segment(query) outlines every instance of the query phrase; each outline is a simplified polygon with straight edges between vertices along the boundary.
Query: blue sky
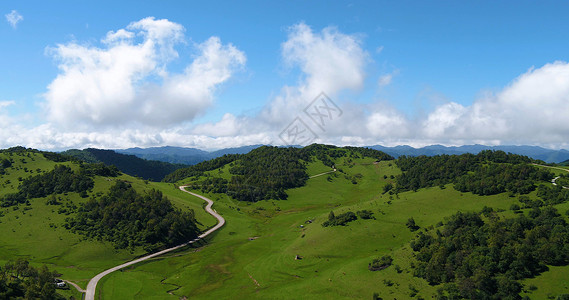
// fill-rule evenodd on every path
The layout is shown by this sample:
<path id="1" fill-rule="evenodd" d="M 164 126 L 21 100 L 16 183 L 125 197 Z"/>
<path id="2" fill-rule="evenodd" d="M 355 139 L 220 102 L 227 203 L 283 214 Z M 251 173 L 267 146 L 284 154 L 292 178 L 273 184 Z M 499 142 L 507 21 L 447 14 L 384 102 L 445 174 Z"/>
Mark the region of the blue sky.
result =
<path id="1" fill-rule="evenodd" d="M 89 147 L 116 148 L 170 145 L 210 149 L 259 143 L 286 144 L 294 141 L 282 136 L 296 118 L 302 119 L 312 141 L 342 145 L 407 144 L 418 146 L 433 144 L 529 144 L 557 148 L 569 148 L 569 56 L 569 4 L 558 1 L 308 1 L 198 1 L 92 1 L 2 1 L 0 31 L 0 147 L 23 146 L 54 150 Z M 317 127 L 304 110 L 323 91 L 343 112 Z"/>

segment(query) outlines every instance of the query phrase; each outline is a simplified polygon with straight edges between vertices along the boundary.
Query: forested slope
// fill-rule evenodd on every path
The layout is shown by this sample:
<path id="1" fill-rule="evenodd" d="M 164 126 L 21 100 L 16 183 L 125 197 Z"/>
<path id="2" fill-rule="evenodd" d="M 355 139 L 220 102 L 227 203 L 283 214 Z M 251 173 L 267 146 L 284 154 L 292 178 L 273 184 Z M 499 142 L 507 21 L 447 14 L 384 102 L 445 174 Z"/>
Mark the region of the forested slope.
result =
<path id="1" fill-rule="evenodd" d="M 148 160 L 142 159 L 132 155 L 118 153 L 112 150 L 105 150 L 90 148 L 82 150 L 73 149 L 62 152 L 63 155 L 67 155 L 86 162 L 93 163 L 101 162 L 107 165 L 114 165 L 121 171 L 130 175 L 153 181 L 161 181 L 164 177 L 178 169 L 185 167 L 187 165 L 179 164 L 174 164 L 165 162 Z"/>

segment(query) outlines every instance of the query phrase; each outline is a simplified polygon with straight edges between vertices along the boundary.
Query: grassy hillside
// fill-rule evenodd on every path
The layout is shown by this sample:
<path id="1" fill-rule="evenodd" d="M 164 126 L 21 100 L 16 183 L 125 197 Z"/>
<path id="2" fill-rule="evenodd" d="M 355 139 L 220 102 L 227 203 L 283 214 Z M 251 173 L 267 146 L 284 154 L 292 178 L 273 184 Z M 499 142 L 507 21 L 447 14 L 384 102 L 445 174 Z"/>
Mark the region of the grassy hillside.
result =
<path id="1" fill-rule="evenodd" d="M 502 218 L 527 213 L 530 209 L 510 210 L 513 204 L 522 205 L 517 196 L 511 197 L 505 193 L 488 196 L 456 191 L 450 184 L 393 194 L 384 193 L 384 185 L 394 184 L 401 171 L 392 160 L 378 162 L 369 156 L 346 157 L 330 157 L 338 171 L 316 177 L 312 176 L 333 170 L 317 158 L 305 164 L 309 178 L 304 186 L 287 190 L 288 198 L 284 200 L 238 201 L 222 193 L 208 194 L 215 202 L 215 209 L 227 219 L 227 225 L 212 237 L 211 242 L 197 252 L 150 262 L 109 276 L 102 284 L 100 292 L 107 298 L 138 298 L 155 297 L 167 299 L 188 296 L 197 299 L 225 298 L 229 295 L 234 299 L 287 299 L 296 298 L 341 299 L 370 298 L 376 293 L 384 299 L 432 298 L 442 286 L 431 286 L 423 279 L 413 276 L 413 252 L 408 244 L 418 233 L 410 231 L 406 223 L 412 217 L 422 231 L 435 227 L 441 221 L 457 212 L 479 211 L 486 206 L 498 211 Z M 538 288 L 530 291 L 527 283 L 524 291 L 532 298 L 542 295 L 558 295 L 563 293 L 564 280 L 569 274 L 569 267 L 553 267 L 548 271 L 529 281 Z M 322 227 L 332 210 L 336 215 L 350 211 L 355 211 L 370 210 L 376 219 L 359 219 L 344 226 Z M 231 180 L 230 164 L 179 181 L 178 185 L 198 182 L 209 176 Z M 368 263 L 384 255 L 393 257 L 393 266 L 374 272 L 368 270 Z M 556 205 L 563 214 L 567 209 L 567 203 Z M 526 194 L 531 199 L 537 199 L 537 191 Z M 551 286 L 560 286 L 552 290 L 547 290 Z"/>
<path id="2" fill-rule="evenodd" d="M 111 274 L 99 283 L 98 294 L 104 299 L 178 299 L 185 296 L 194 299 L 338 299 L 371 298 L 375 293 L 384 299 L 433 298 L 444 285 L 429 285 L 426 280 L 414 276 L 416 260 L 409 244 L 419 231 L 434 234 L 443 221 L 457 212 L 477 212 L 488 206 L 498 213 L 499 218 L 508 218 L 531 213 L 527 203 L 538 199 L 539 188 L 523 196 L 507 193 L 485 196 L 455 190 L 451 183 L 396 193 L 385 190 L 387 184 L 396 186 L 401 170 L 393 160 L 377 160 L 374 154 L 362 150 L 331 148 L 323 152 L 316 147 L 300 160 L 307 176 L 304 185 L 286 190 L 286 200 L 239 201 L 224 193 L 204 193 L 215 202 L 214 208 L 227 220 L 226 225 L 198 248 L 188 248 Z M 90 277 L 102 270 L 144 253 L 139 247 L 133 251 L 115 249 L 111 244 L 87 240 L 60 227 L 66 216 L 60 209 L 87 201 L 75 192 L 62 196 L 62 206 L 46 205 L 47 199 L 32 199 L 29 206 L 22 203 L 18 209 L 2 208 L 4 216 L 0 218 L 0 262 L 17 257 L 27 258 L 37 265 L 44 263 L 63 274 L 63 278 L 73 280 L 84 287 Z M 128 180 L 138 192 L 158 188 L 177 206 L 184 209 L 193 209 L 202 229 L 212 226 L 216 221 L 202 210 L 203 203 L 178 190 L 177 185 L 194 183 L 198 194 L 211 187 L 200 186 L 206 179 L 219 178 L 231 182 L 235 176 L 242 176 L 232 168 L 244 165 L 237 156 L 224 163 L 205 164 L 186 171 L 190 176 L 173 183 L 146 182 L 126 175 L 117 178 L 97 177 L 89 196 L 106 192 L 116 179 Z M 569 266 L 548 266 L 549 270 L 533 278 L 519 281 L 524 285 L 521 295 L 541 299 L 567 293 L 566 279 L 569 275 Z M 40 153 L 12 154 L 13 164 L 0 179 L 2 186 L 0 196 L 15 191 L 21 177 L 52 169 L 56 163 L 47 159 Z M 336 216 L 349 212 L 365 211 L 374 213 L 371 219 L 359 218 L 342 226 L 323 227 L 332 210 Z M 368 266 L 372 261 L 386 255 L 393 258 L 393 265 L 379 271 L 369 271 Z M 569 202 L 554 205 L 567 221 Z M 419 229 L 412 232 L 407 223 L 412 217 Z M 78 168 L 74 163 L 62 162 L 72 168 Z M 0 159 L 10 156 L 2 151 Z M 551 186 L 550 180 L 540 182 Z"/>
<path id="3" fill-rule="evenodd" d="M 146 252 L 140 247 L 128 250 L 115 248 L 111 243 L 87 239 L 83 235 L 75 234 L 64 228 L 65 219 L 76 215 L 73 211 L 92 196 L 99 196 L 107 192 L 112 185 L 118 180 L 128 181 L 138 191 L 142 193 L 151 189 L 159 189 L 177 207 L 186 211 L 193 208 L 202 230 L 215 224 L 214 218 L 203 212 L 201 199 L 190 198 L 171 184 L 152 183 L 123 174 L 117 177 L 94 176 L 94 188 L 87 192 L 87 197 L 81 197 L 76 191 L 55 195 L 59 205 L 48 205 L 49 197 L 30 199 L 25 203 L 14 206 L 0 208 L 0 265 L 11 259 L 23 258 L 38 266 L 44 264 L 62 274 L 62 278 L 73 281 L 84 287 L 92 276 L 107 268 L 118 265 Z M 18 149 L 0 151 L 0 161 L 5 159 L 11 161 L 11 166 L 3 169 L 0 179 L 0 197 L 17 192 L 19 185 L 29 177 L 45 173 L 53 169 L 57 165 L 69 166 L 72 170 L 79 170 L 79 164 L 67 161 L 58 162 L 45 158 L 52 156 L 38 151 Z M 67 291 L 69 295 L 74 291 Z"/>

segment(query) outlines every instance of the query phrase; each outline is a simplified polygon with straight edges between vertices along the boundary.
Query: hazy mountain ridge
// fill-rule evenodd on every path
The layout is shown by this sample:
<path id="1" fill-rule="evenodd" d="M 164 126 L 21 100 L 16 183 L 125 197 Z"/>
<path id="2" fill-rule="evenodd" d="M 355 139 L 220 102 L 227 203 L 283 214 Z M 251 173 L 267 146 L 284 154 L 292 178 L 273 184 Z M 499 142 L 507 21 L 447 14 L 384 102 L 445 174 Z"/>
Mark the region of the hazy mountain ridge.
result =
<path id="1" fill-rule="evenodd" d="M 263 145 L 249 145 L 251 146 L 246 146 L 230 148 L 226 148 L 210 152 L 194 148 L 177 147 L 169 146 L 145 148 L 138 148 L 119 149 L 113 151 L 123 154 L 134 155 L 140 158 L 178 164 L 194 165 L 200 162 L 220 157 L 226 154 L 245 154 Z"/>
<path id="2" fill-rule="evenodd" d="M 558 150 L 549 149 L 537 146 L 488 146 L 476 144 L 477 145 L 451 146 L 433 145 L 420 148 L 414 148 L 410 146 L 403 146 L 387 147 L 379 145 L 370 146 L 370 148 L 382 151 L 395 157 L 398 157 L 403 155 L 410 156 L 418 156 L 422 155 L 431 156 L 444 154 L 453 155 L 458 155 L 466 153 L 476 154 L 483 150 L 499 150 L 515 154 L 524 155 L 535 159 L 542 160 L 548 163 L 557 163 L 569 160 L 569 151 L 564 149 Z"/>
<path id="3" fill-rule="evenodd" d="M 120 171 L 133 176 L 138 176 L 144 179 L 159 181 L 167 175 L 180 168 L 185 167 L 185 165 L 180 164 L 176 164 L 155 160 L 149 160 L 138 157 L 134 155 L 125 154 L 110 150 L 88 148 L 83 150 L 71 149 L 61 153 L 61 154 L 72 156 L 83 161 L 90 163 L 94 163 L 101 162 L 107 165 L 115 165 Z"/>
<path id="4" fill-rule="evenodd" d="M 558 150 L 549 149 L 537 146 L 488 146 L 476 144 L 476 145 L 453 146 L 433 145 L 420 148 L 416 148 L 406 145 L 402 146 L 388 147 L 379 145 L 367 146 L 366 147 L 382 151 L 396 158 L 403 155 L 410 156 L 418 156 L 422 155 L 431 156 L 444 154 L 453 155 L 458 155 L 466 153 L 476 154 L 483 150 L 499 150 L 515 154 L 523 155 L 550 163 L 558 163 L 569 160 L 569 151 L 564 149 Z M 216 158 L 228 154 L 245 154 L 263 145 L 251 145 L 239 147 L 222 149 L 210 152 L 194 148 L 176 147 L 169 146 L 146 148 L 137 148 L 119 149 L 114 151 L 118 153 L 133 155 L 148 160 L 154 160 L 178 164 L 194 165 L 200 162 Z"/>

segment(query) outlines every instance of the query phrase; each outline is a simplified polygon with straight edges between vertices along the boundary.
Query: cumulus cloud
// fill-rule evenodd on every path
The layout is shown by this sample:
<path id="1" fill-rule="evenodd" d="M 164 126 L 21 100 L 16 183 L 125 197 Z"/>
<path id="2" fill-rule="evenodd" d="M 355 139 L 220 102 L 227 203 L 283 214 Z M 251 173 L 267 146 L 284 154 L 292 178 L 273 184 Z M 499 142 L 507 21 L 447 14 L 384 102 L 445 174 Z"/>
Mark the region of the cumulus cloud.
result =
<path id="1" fill-rule="evenodd" d="M 216 89 L 246 63 L 246 55 L 231 44 L 223 44 L 217 36 L 196 45 L 198 53 L 190 64 L 180 73 L 170 73 L 167 69 L 168 63 L 180 57 L 175 48 L 177 44 L 184 42 L 184 28 L 179 24 L 165 20 L 156 20 L 152 16 L 130 24 L 125 28 L 110 32 L 102 39 L 103 47 L 84 45 L 73 42 L 66 44 L 61 44 L 47 50 L 58 62 L 60 73 L 49 85 L 45 96 L 49 118 L 51 122 L 70 128 L 110 127 L 129 125 L 138 125 L 161 127 L 192 121 L 196 116 L 204 112 L 213 102 Z"/>
<path id="2" fill-rule="evenodd" d="M 12 28 L 16 29 L 19 22 L 23 21 L 24 17 L 15 10 L 12 10 L 11 12 L 5 15 L 5 18 Z"/>
<path id="3" fill-rule="evenodd" d="M 409 132 L 408 133 L 409 127 L 408 120 L 401 114 L 395 110 L 385 109 L 383 110 L 378 110 L 371 113 L 367 119 L 366 127 L 370 134 L 372 136 L 376 138 L 397 137 L 402 138 L 408 136 Z"/>
<path id="4" fill-rule="evenodd" d="M 217 122 L 198 125 L 192 130 L 192 134 L 211 136 L 217 136 L 226 141 L 231 137 L 241 137 L 256 144 L 262 143 L 281 144 L 286 143 L 279 136 L 284 129 L 298 117 L 302 118 L 304 123 L 298 124 L 314 127 L 307 130 L 314 130 L 317 136 L 316 142 L 322 142 L 327 141 L 329 137 L 338 135 L 346 131 L 358 131 L 348 117 L 342 117 L 341 121 L 335 117 L 342 115 L 342 109 L 334 106 L 336 102 L 341 103 L 335 98 L 340 91 L 351 90 L 360 90 L 364 85 L 366 63 L 369 59 L 369 55 L 361 46 L 361 41 L 358 36 L 343 33 L 334 27 L 327 27 L 319 31 L 315 31 L 304 23 L 299 23 L 288 28 L 288 36 L 286 41 L 281 44 L 282 60 L 288 68 L 300 71 L 301 75 L 298 82 L 294 85 L 285 85 L 275 97 L 271 98 L 258 114 L 251 116 L 236 116 L 232 114 L 225 114 L 221 120 Z M 305 111 L 311 104 L 320 106 L 321 113 L 328 113 L 327 108 L 322 108 L 327 103 L 317 102 L 313 102 L 323 91 L 334 103 L 326 102 L 335 109 L 334 118 L 325 120 L 325 126 L 315 123 Z M 366 113 L 358 109 L 359 118 Z M 317 116 L 312 115 L 317 121 L 321 119 Z M 365 127 L 365 123 L 358 123 Z"/>
<path id="5" fill-rule="evenodd" d="M 299 68 L 303 75 L 297 85 L 284 87 L 279 95 L 272 100 L 263 110 L 262 117 L 268 122 L 272 122 L 281 125 L 285 122 L 290 122 L 296 113 L 300 111 L 316 97 L 323 92 L 333 97 L 340 91 L 348 89 L 356 90 L 362 88 L 365 76 L 364 67 L 369 55 L 366 51 L 362 49 L 360 39 L 355 35 L 344 34 L 334 27 L 327 27 L 319 32 L 314 32 L 307 24 L 299 23 L 289 28 L 288 39 L 282 45 L 282 54 L 283 60 L 288 66 Z"/>
<path id="6" fill-rule="evenodd" d="M 208 123 L 200 124 L 195 127 L 192 132 L 196 134 L 209 136 L 216 137 L 225 137 L 242 135 L 241 129 L 247 125 L 244 124 L 248 121 L 244 118 L 239 118 L 232 114 L 226 113 L 219 122 L 213 123 Z"/>
<path id="7" fill-rule="evenodd" d="M 437 107 L 422 124 L 423 130 L 419 132 L 431 138 L 442 140 L 446 139 L 490 141 L 499 139 L 503 143 L 567 143 L 569 136 L 569 123 L 566 118 L 569 114 L 569 63 L 563 62 L 554 62 L 537 69 L 532 68 L 514 80 L 500 92 L 475 101 L 470 107 L 451 102 Z"/>

